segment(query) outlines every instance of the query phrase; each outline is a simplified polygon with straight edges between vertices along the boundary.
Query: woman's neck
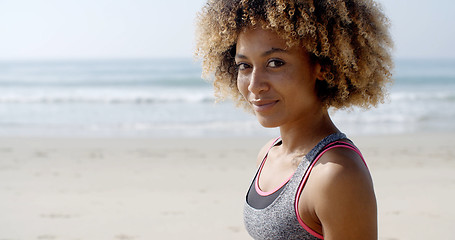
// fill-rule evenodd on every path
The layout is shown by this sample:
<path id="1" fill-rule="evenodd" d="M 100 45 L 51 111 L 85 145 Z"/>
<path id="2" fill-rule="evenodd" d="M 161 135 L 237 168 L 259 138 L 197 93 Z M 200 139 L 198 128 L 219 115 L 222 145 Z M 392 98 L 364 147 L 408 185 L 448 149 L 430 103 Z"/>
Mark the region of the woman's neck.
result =
<path id="1" fill-rule="evenodd" d="M 299 121 L 288 124 L 280 127 L 280 131 L 282 142 L 282 146 L 284 151 L 288 153 L 307 153 L 320 141 L 325 137 L 333 133 L 339 132 L 330 117 L 327 110 L 324 110 L 319 113 L 312 116 L 311 119 L 303 118 Z"/>

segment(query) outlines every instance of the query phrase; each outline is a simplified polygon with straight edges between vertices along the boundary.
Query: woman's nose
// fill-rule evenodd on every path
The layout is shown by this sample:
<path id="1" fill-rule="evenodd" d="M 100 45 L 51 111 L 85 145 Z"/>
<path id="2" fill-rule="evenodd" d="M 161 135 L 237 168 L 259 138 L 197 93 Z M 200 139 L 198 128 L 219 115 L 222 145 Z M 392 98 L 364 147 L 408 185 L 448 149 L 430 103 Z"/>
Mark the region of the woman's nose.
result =
<path id="1" fill-rule="evenodd" d="M 266 74 L 260 69 L 256 68 L 254 69 L 253 70 L 251 76 L 250 74 L 250 79 L 249 83 L 248 88 L 249 91 L 254 94 L 258 94 L 269 89 L 269 84 L 267 81 Z"/>

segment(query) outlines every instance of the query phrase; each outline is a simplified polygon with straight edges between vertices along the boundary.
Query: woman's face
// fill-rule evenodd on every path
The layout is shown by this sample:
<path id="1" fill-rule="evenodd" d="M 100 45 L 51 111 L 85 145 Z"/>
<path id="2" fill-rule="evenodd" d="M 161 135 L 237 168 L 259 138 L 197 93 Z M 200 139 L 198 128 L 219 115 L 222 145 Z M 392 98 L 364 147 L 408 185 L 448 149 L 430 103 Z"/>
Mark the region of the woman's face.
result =
<path id="1" fill-rule="evenodd" d="M 260 29 L 246 29 L 239 36 L 237 41 L 235 61 L 238 67 L 238 72 L 237 85 L 240 92 L 249 103 L 254 111 L 260 123 L 265 127 L 277 127 L 290 124 L 302 124 L 302 121 L 311 121 L 311 118 L 321 111 L 323 105 L 317 96 L 315 88 L 316 77 L 321 77 L 321 68 L 319 64 L 313 64 L 310 59 L 309 54 L 302 48 L 297 46 L 291 48 L 287 46 L 285 41 L 273 31 Z"/>

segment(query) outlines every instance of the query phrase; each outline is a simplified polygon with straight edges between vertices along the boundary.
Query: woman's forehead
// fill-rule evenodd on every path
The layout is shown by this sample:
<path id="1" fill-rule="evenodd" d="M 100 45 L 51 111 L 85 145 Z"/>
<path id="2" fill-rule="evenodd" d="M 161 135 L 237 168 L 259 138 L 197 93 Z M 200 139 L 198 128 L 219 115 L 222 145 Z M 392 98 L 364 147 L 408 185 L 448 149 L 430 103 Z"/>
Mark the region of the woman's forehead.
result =
<path id="1" fill-rule="evenodd" d="M 287 53 L 297 51 L 301 54 L 302 48 L 297 45 L 290 47 L 287 43 L 287 41 L 276 32 L 272 30 L 259 28 L 250 28 L 242 31 L 239 35 L 236 42 L 236 54 L 259 53 L 263 54 L 271 52 L 282 52 Z"/>
<path id="2" fill-rule="evenodd" d="M 237 39 L 237 45 L 257 45 L 264 44 L 275 45 L 278 47 L 287 48 L 287 45 L 285 39 L 283 38 L 275 32 L 271 30 L 259 28 L 250 28 L 243 30 L 239 35 Z"/>

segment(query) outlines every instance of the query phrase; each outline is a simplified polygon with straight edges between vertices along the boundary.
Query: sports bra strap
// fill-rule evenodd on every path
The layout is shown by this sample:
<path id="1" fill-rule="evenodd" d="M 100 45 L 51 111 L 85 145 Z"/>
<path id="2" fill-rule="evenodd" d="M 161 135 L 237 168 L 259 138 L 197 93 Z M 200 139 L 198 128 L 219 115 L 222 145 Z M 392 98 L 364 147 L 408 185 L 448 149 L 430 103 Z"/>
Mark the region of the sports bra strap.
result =
<path id="1" fill-rule="evenodd" d="M 368 167 L 361 152 L 359 151 L 357 147 L 350 143 L 342 141 L 336 141 L 327 145 L 318 155 L 315 159 L 312 165 L 315 164 L 324 153 L 331 149 L 339 147 L 346 148 L 350 149 L 356 152 L 360 157 L 367 168 L 368 170 Z M 308 170 L 311 171 L 311 170 L 312 169 Z"/>

